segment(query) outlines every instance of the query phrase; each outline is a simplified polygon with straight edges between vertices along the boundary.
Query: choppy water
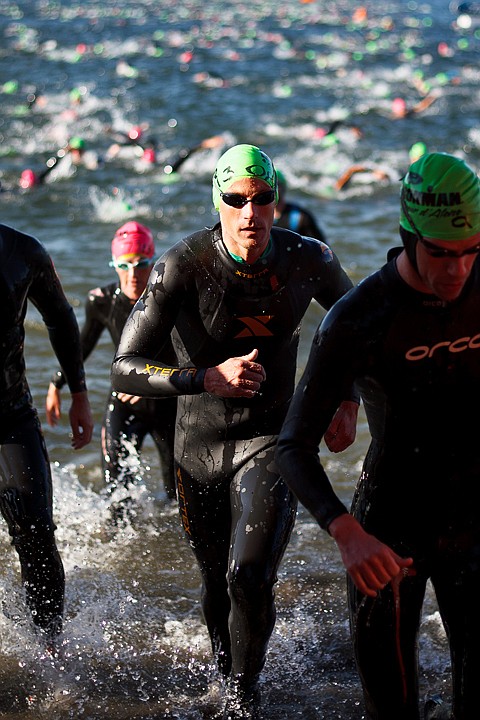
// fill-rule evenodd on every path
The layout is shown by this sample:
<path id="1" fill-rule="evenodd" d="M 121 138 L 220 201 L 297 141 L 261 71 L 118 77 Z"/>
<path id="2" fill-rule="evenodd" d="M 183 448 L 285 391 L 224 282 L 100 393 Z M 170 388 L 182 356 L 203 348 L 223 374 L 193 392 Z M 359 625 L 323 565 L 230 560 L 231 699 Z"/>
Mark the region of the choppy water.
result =
<path id="1" fill-rule="evenodd" d="M 39 169 L 72 135 L 84 137 L 89 149 L 104 157 L 110 142 L 107 126 L 123 130 L 143 122 L 164 147 L 164 159 L 207 136 L 224 133 L 226 142 L 256 142 L 273 157 L 289 182 L 291 196 L 313 210 L 355 283 L 382 263 L 388 247 L 397 243 L 398 179 L 408 164 L 408 148 L 419 140 L 431 149 L 458 153 L 480 168 L 478 17 L 456 22 L 455 2 L 365 2 L 366 19 L 354 2 L 261 1 L 255 3 L 189 0 L 179 3 L 139 0 L 23 1 L 0 0 L 0 141 L 1 221 L 40 237 L 52 255 L 81 323 L 86 291 L 113 278 L 108 264 L 110 240 L 117 226 L 133 217 L 153 228 L 159 252 L 189 232 L 213 222 L 209 182 L 219 151 L 200 151 L 188 160 L 175 184 L 167 181 L 161 166 L 144 168 L 137 162 L 118 159 L 21 194 L 16 185 L 24 168 Z M 140 516 L 137 523 L 111 538 L 105 531 L 107 514 L 99 466 L 99 435 L 112 352 L 110 341 L 105 336 L 86 366 L 97 431 L 91 446 L 75 454 L 70 450 L 66 423 L 54 430 L 44 426 L 54 474 L 57 535 L 67 574 L 65 659 L 57 664 L 42 656 L 22 610 L 17 562 L 3 524 L 0 528 L 2 553 L 0 595 L 5 611 L 0 617 L 0 713 L 4 718 L 101 719 L 207 718 L 220 709 L 220 697 L 207 687 L 215 680 L 206 633 L 199 609 L 199 578 L 193 557 L 181 533 L 175 507 L 166 501 L 151 445 L 145 447 L 144 485 L 137 489 Z M 342 567 L 333 543 L 302 509 L 281 569 L 277 590 L 278 617 L 263 677 L 265 717 L 284 720 L 296 717 L 359 720 L 364 714 L 349 642 Z M 422 691 L 449 694 L 449 660 L 435 602 L 429 593 L 425 607 L 420 645 Z M 27 361 L 32 390 L 40 409 L 55 364 L 43 325 L 33 309 L 28 314 Z M 328 467 L 340 495 L 349 502 L 369 437 L 362 419 L 355 446 L 339 456 L 328 456 Z M 390 178 L 379 183 L 367 174 L 357 175 L 341 193 L 334 190 L 334 181 L 351 163 L 376 162 Z M 400 96 L 411 108 L 431 89 L 439 95 L 427 111 L 394 121 L 391 116 L 392 100 Z M 304 325 L 300 358 L 301 368 L 320 311 L 311 307 Z M 344 119 L 331 143 L 322 138 L 322 131 L 335 119 Z M 73 108 L 69 97 L 72 89 L 80 89 L 84 102 Z M 34 93 L 38 101 L 28 109 L 28 96 Z"/>

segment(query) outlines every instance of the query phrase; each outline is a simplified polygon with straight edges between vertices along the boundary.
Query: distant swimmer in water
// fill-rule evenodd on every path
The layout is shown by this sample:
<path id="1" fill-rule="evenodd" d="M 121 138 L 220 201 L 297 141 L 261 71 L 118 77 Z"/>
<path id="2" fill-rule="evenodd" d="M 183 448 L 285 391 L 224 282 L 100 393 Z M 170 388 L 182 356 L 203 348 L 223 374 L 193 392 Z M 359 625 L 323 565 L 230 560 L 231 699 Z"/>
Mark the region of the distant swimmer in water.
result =
<path id="1" fill-rule="evenodd" d="M 327 146 L 340 141 L 343 129 L 347 134 L 357 139 L 363 138 L 363 133 L 359 127 L 350 123 L 348 123 L 346 119 L 335 119 L 328 126 L 316 128 L 314 132 L 314 138 L 322 144 Z"/>
<path id="2" fill-rule="evenodd" d="M 119 487 L 127 490 L 139 481 L 139 456 L 145 437 L 151 435 L 159 455 L 160 471 L 168 498 L 172 499 L 176 497 L 173 449 L 176 408 L 176 399 L 156 400 L 111 391 L 108 397 L 102 429 L 102 465 L 106 487 L 110 495 Z M 150 229 L 135 221 L 129 221 L 117 230 L 112 242 L 112 264 L 118 276 L 117 281 L 100 288 L 95 288 L 88 293 L 85 309 L 85 322 L 81 331 L 81 343 L 84 362 L 88 358 L 96 346 L 104 330 L 108 331 L 116 349 L 124 325 L 133 306 L 144 290 L 154 262 L 154 240 Z M 61 416 L 61 389 L 67 381 L 62 370 L 57 370 L 49 386 L 46 401 L 46 413 L 48 424 L 56 426 Z M 112 518 L 116 523 L 129 506 L 130 501 L 124 498 L 112 507 Z M 173 350 L 168 340 L 170 358 L 174 362 Z"/>
<path id="3" fill-rule="evenodd" d="M 150 165 L 161 165 L 166 176 L 177 173 L 185 162 L 194 154 L 202 150 L 219 148 L 225 145 L 225 137 L 221 134 L 205 138 L 199 143 L 191 147 L 181 149 L 174 158 L 168 157 L 166 149 L 159 146 L 156 139 L 146 134 L 149 125 L 134 125 L 126 132 L 110 131 L 111 135 L 115 138 L 115 142 L 111 144 L 106 153 L 106 159 L 110 161 L 116 158 L 122 161 L 128 161 L 137 162 L 137 169 Z"/>
<path id="4" fill-rule="evenodd" d="M 334 185 L 335 191 L 343 190 L 350 182 L 354 175 L 359 174 L 368 176 L 370 182 L 384 182 L 389 183 L 392 179 L 391 172 L 379 166 L 377 166 L 372 163 L 358 163 L 350 166 L 337 180 Z"/>
<path id="5" fill-rule="evenodd" d="M 335 183 L 335 189 L 339 191 L 347 187 L 347 186 L 355 175 L 362 174 L 370 182 L 388 183 L 399 180 L 399 172 L 392 169 L 366 162 L 352 165 L 344 171 Z M 424 142 L 418 141 L 411 146 L 408 153 L 410 163 L 414 162 L 427 152 L 427 147 Z"/>
<path id="6" fill-rule="evenodd" d="M 180 151 L 176 157 L 169 162 L 165 163 L 163 167 L 164 173 L 168 175 L 176 173 L 180 168 L 193 154 L 203 150 L 220 148 L 224 146 L 226 142 L 224 135 L 220 134 L 206 138 L 196 145 L 190 148 L 186 148 Z"/>
<path id="7" fill-rule="evenodd" d="M 439 92 L 435 91 L 431 91 L 419 101 L 412 106 L 409 107 L 406 102 L 402 97 L 397 97 L 393 99 L 391 106 L 391 118 L 395 120 L 402 119 L 421 113 L 428 109 L 440 96 Z"/>
<path id="8" fill-rule="evenodd" d="M 91 171 L 97 170 L 100 166 L 102 161 L 99 155 L 94 151 L 88 148 L 85 139 L 74 135 L 69 141 L 65 148 L 57 151 L 56 156 L 59 159 L 54 164 L 51 172 L 47 175 L 46 182 L 53 182 L 61 178 L 74 176 L 78 168 L 82 167 Z"/>
<path id="9" fill-rule="evenodd" d="M 127 159 L 141 157 L 144 151 L 145 145 L 152 145 L 154 141 L 146 137 L 145 133 L 148 129 L 148 123 L 136 125 L 132 125 L 128 130 L 123 131 L 108 127 L 106 131 L 108 135 L 113 141 L 110 145 L 106 153 L 105 157 L 107 161 L 113 160 L 114 158 Z"/>
<path id="10" fill-rule="evenodd" d="M 20 189 L 27 190 L 43 184 L 74 176 L 80 166 L 90 170 L 95 170 L 99 168 L 101 164 L 101 160 L 96 152 L 86 148 L 86 143 L 82 138 L 74 136 L 70 140 L 67 145 L 61 148 L 53 155 L 48 158 L 43 169 L 39 171 L 35 171 L 30 168 L 23 170 L 18 182 Z"/>
<path id="11" fill-rule="evenodd" d="M 227 700 L 223 719 L 253 717 L 258 703 L 259 681 L 275 619 L 274 588 L 279 567 L 295 521 L 296 506 L 273 461 L 276 438 L 294 388 L 299 325 L 313 298 L 327 309 L 353 286 L 330 247 L 315 239 L 273 226 L 277 189 L 276 171 L 270 158 L 256 146 L 240 143 L 221 155 L 213 175 L 213 202 L 221 221 L 181 240 L 158 259 L 146 289 L 127 320 L 112 367 L 112 385 L 116 391 L 159 398 L 178 397 L 175 456 L 180 513 L 186 535 L 195 555 L 203 578 L 202 607 L 218 669 L 227 682 Z M 349 445 L 355 436 L 358 402 L 351 388 L 346 388 L 331 435 L 337 451 Z M 171 336 L 178 360 L 173 366 L 164 354 L 162 346 Z"/>
<path id="12" fill-rule="evenodd" d="M 287 182 L 285 176 L 281 171 L 277 170 L 278 198 L 274 214 L 274 226 L 281 227 L 294 231 L 304 236 L 312 237 L 327 243 L 326 237 L 324 232 L 319 226 L 312 213 L 308 210 L 297 203 L 287 200 Z"/>

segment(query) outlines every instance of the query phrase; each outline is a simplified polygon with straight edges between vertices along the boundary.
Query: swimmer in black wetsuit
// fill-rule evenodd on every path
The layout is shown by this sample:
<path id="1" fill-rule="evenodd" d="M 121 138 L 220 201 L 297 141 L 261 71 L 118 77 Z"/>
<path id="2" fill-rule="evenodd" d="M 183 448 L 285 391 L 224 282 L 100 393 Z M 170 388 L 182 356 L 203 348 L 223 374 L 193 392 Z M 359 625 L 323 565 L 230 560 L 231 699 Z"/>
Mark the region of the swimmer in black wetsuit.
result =
<path id="1" fill-rule="evenodd" d="M 282 227 L 293 231 L 308 237 L 312 237 L 327 243 L 326 236 L 324 232 L 319 226 L 311 212 L 297 203 L 293 203 L 286 200 L 287 184 L 283 173 L 277 170 L 278 194 L 278 201 L 275 210 L 274 224 L 278 227 Z"/>
<path id="2" fill-rule="evenodd" d="M 453 675 L 453 715 L 456 720 L 474 720 L 479 717 L 478 682 L 480 667 L 480 516 L 480 455 L 478 409 L 480 402 L 480 322 L 480 182 L 474 171 L 458 158 L 442 153 L 425 154 L 410 166 L 402 184 L 400 232 L 405 248 L 392 251 L 388 263 L 359 284 L 328 313 L 314 339 L 307 367 L 294 395 L 278 444 L 277 458 L 283 477 L 302 503 L 336 541 L 349 574 L 349 600 L 352 635 L 368 716 L 376 720 L 420 720 L 417 645 L 422 606 L 427 580 L 432 582 L 450 645 Z M 362 394 L 372 438 L 350 514 L 336 495 L 318 458 L 319 444 L 342 392 L 354 381 Z"/>
<path id="3" fill-rule="evenodd" d="M 223 154 L 217 164 L 213 186 L 214 205 L 220 213 L 220 224 L 196 233 L 177 243 L 157 261 L 145 292 L 126 323 L 113 365 L 112 386 L 118 391 L 154 397 L 178 397 L 175 455 L 179 502 L 184 528 L 198 561 L 203 579 L 202 606 L 216 660 L 223 675 L 229 679 L 229 698 L 224 718 L 243 717 L 253 697 L 275 621 L 274 589 L 279 565 L 295 521 L 296 503 L 279 476 L 273 460 L 275 442 L 294 388 L 300 321 L 313 298 L 327 309 L 353 285 L 334 254 L 324 243 L 282 229 L 272 228 L 276 191 L 276 172 L 269 157 L 252 145 L 237 145 Z M 354 438 L 358 406 L 348 388 L 335 421 L 337 450 L 348 445 Z M 173 367 L 162 354 L 162 345 L 171 333 L 179 364 Z"/>
<path id="4" fill-rule="evenodd" d="M 110 131 L 116 141 L 107 150 L 106 159 L 111 160 L 118 158 L 131 160 L 140 159 L 149 164 L 162 164 L 165 175 L 171 175 L 178 172 L 183 164 L 195 153 L 202 150 L 218 148 L 226 144 L 226 138 L 222 135 L 217 135 L 205 138 L 193 147 L 182 148 L 174 158 L 168 158 L 154 137 L 145 137 L 144 133 L 148 126 L 142 125 L 133 127 L 126 133 Z"/>
<path id="5" fill-rule="evenodd" d="M 51 343 L 57 357 L 64 370 L 72 397 L 70 416 L 73 448 L 80 449 L 91 440 L 93 425 L 86 389 L 78 326 L 72 309 L 67 301 L 49 255 L 37 239 L 0 224 L 0 242 L 2 297 L 2 340 L 0 353 L 2 368 L 0 379 L 0 510 L 6 522 L 20 561 L 22 580 L 25 589 L 27 605 L 32 612 L 33 622 L 44 635 L 47 647 L 53 651 L 56 638 L 61 631 L 64 597 L 64 570 L 54 537 L 55 527 L 52 510 L 52 481 L 49 460 L 37 412 L 34 407 L 25 372 L 24 345 L 24 323 L 28 299 L 38 309 L 48 330 Z"/>
<path id="6" fill-rule="evenodd" d="M 127 488 L 136 483 L 138 479 L 137 463 L 131 461 L 141 450 L 146 435 L 151 434 L 159 453 L 160 469 L 167 495 L 171 499 L 176 497 L 175 476 L 173 461 L 173 449 L 176 407 L 176 399 L 154 400 L 111 391 L 108 398 L 102 430 L 102 466 L 106 485 L 110 494 L 120 485 Z M 112 242 L 112 263 L 120 280 L 105 287 L 91 290 L 88 295 L 85 308 L 85 322 L 81 332 L 82 352 L 85 361 L 91 354 L 104 330 L 108 330 L 116 348 L 123 328 L 133 306 L 144 290 L 154 262 L 153 258 L 155 250 L 152 233 L 147 227 L 135 221 L 129 221 L 118 229 Z M 57 424 L 61 414 L 60 391 L 66 381 L 63 373 L 60 369 L 51 380 L 47 395 L 46 408 L 47 420 L 52 427 Z M 169 342 L 170 357 L 173 362 L 174 355 Z M 121 512 L 121 506 L 115 505 L 115 512 Z"/>

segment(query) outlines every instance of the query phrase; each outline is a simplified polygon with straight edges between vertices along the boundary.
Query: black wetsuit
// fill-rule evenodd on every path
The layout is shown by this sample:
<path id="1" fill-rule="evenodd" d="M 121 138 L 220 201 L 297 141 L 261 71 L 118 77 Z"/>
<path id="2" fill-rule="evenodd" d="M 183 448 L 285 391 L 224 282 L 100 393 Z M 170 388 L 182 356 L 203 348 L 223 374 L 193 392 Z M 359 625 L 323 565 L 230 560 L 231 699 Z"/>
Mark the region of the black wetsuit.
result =
<path id="1" fill-rule="evenodd" d="M 140 452 L 146 435 L 151 434 L 159 454 L 160 468 L 168 498 L 174 498 L 176 494 L 175 473 L 173 462 L 173 450 L 176 408 L 176 399 L 156 400 L 144 398 L 133 404 L 118 400 L 116 392 L 111 391 L 108 397 L 102 431 L 102 466 L 108 491 L 112 492 L 120 482 L 124 487 L 128 487 L 136 482 L 138 474 L 136 463 L 132 461 L 132 454 Z M 106 286 L 89 291 L 85 306 L 85 322 L 81 331 L 81 338 L 83 357 L 85 361 L 96 346 L 104 330 L 108 329 L 115 348 L 118 345 L 124 325 L 133 305 L 132 301 L 121 291 L 117 281 Z M 52 379 L 53 384 L 59 389 L 65 384 L 65 377 L 59 370 Z M 173 350 L 169 349 L 171 362 Z"/>
<path id="2" fill-rule="evenodd" d="M 294 389 L 297 348 L 301 320 L 313 297 L 327 309 L 352 285 L 333 252 L 324 244 L 281 229 L 273 228 L 271 248 L 266 256 L 250 266 L 232 259 L 222 240 L 219 224 L 189 237 L 173 246 L 156 264 L 146 291 L 126 323 L 113 368 L 113 386 L 120 391 L 151 396 L 179 396 L 175 448 L 179 502 L 184 527 L 198 560 L 203 578 L 203 611 L 220 669 L 247 687 L 255 684 L 262 667 L 275 619 L 274 588 L 277 570 L 293 526 L 297 503 L 280 478 L 273 460 L 275 443 Z M 259 349 L 258 362 L 265 367 L 266 378 L 257 397 L 228 399 L 206 393 L 203 383 L 206 368 Z M 171 367 L 164 359 L 160 347 L 171 333 L 180 368 Z"/>
<path id="3" fill-rule="evenodd" d="M 312 237 L 327 243 L 326 235 L 318 225 L 312 214 L 307 210 L 294 203 L 286 202 L 279 218 L 275 219 L 275 226 L 291 230 L 307 237 Z"/>
<path id="4" fill-rule="evenodd" d="M 349 579 L 349 596 L 353 641 L 370 719 L 381 720 L 418 720 L 417 642 L 422 603 L 428 577 L 432 582 L 451 646 L 454 684 L 454 717 L 458 720 L 473 720 L 479 717 L 478 682 L 480 667 L 480 518 L 480 422 L 476 413 L 480 404 L 480 259 L 476 263 L 460 298 L 451 304 L 413 290 L 399 276 L 394 259 L 363 281 L 329 312 L 314 340 L 309 360 L 279 439 L 277 458 L 286 482 L 323 527 L 347 510 L 336 495 L 318 459 L 318 446 L 345 386 L 356 380 L 363 397 L 372 437 L 351 511 L 368 531 L 403 557 L 413 557 L 415 574 L 402 579 L 397 596 L 391 583 L 374 598 L 361 595 Z"/>
<path id="5" fill-rule="evenodd" d="M 46 631 L 53 633 L 60 632 L 64 598 L 64 571 L 54 538 L 55 526 L 52 513 L 52 482 L 49 459 L 36 410 L 33 406 L 25 371 L 24 346 L 24 324 L 28 299 L 39 310 L 47 328 L 52 346 L 59 361 L 65 372 L 71 393 L 86 390 L 77 322 L 73 311 L 66 299 L 49 255 L 37 239 L 0 224 L 0 256 L 2 260 L 0 272 L 2 295 L 2 326 L 0 390 L 0 510 L 7 523 L 12 540 L 20 560 L 22 577 L 28 606 L 32 611 L 34 623 Z"/>

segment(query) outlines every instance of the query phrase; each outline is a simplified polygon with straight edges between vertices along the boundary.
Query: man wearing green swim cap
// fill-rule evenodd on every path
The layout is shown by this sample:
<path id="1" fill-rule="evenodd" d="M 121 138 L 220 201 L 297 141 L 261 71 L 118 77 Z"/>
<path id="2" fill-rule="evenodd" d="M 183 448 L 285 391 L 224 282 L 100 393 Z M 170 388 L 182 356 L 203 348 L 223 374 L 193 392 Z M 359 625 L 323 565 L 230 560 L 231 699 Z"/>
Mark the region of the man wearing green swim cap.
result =
<path id="1" fill-rule="evenodd" d="M 272 161 L 262 150 L 255 146 L 246 144 L 239 144 L 226 151 L 220 158 L 214 171 L 212 197 L 215 209 L 219 211 L 221 206 L 222 194 L 237 181 L 246 180 L 259 180 L 268 185 L 270 189 L 274 191 L 275 196 L 269 204 L 273 204 L 274 199 L 278 199 L 277 190 L 277 175 Z"/>
<path id="2" fill-rule="evenodd" d="M 368 717 L 373 720 L 418 720 L 432 716 L 419 712 L 418 633 L 427 581 L 432 583 L 450 644 L 453 680 L 453 716 L 457 720 L 479 718 L 478 677 L 480 666 L 480 513 L 480 454 L 478 408 L 480 404 L 480 183 L 476 172 L 460 159 L 444 153 L 426 154 L 410 166 L 401 186 L 400 234 L 405 247 L 390 250 L 387 263 L 339 301 L 326 316 L 313 341 L 309 362 L 292 400 L 279 440 L 276 458 L 283 478 L 316 520 L 335 539 L 348 573 L 348 593 L 352 636 Z M 318 457 L 318 449 L 342 390 L 354 382 L 361 392 L 372 438 L 350 513 L 337 496 Z"/>
<path id="3" fill-rule="evenodd" d="M 401 192 L 400 232 L 405 248 L 405 254 L 398 259 L 399 270 L 408 282 L 433 291 L 443 300 L 453 300 L 461 293 L 477 254 L 475 238 L 480 230 L 480 218 L 479 209 L 480 195 L 478 175 L 461 160 L 443 153 L 432 153 L 424 155 L 411 165 L 403 181 Z M 432 263 L 429 258 L 464 257 L 469 258 L 470 262 L 458 263 L 453 267 L 440 268 L 438 263 Z"/>
<path id="4" fill-rule="evenodd" d="M 313 298 L 326 309 L 353 286 L 333 252 L 322 242 L 273 226 L 278 179 L 271 159 L 259 147 L 244 144 L 231 147 L 218 161 L 213 180 L 213 204 L 219 212 L 219 222 L 176 243 L 155 265 L 145 292 L 126 323 L 114 362 L 112 380 L 116 391 L 152 397 L 178 396 L 175 457 L 179 504 L 185 532 L 198 561 L 203 581 L 202 606 L 218 668 L 228 685 L 224 719 L 254 717 L 258 699 L 258 685 L 275 619 L 274 590 L 279 566 L 295 520 L 296 503 L 278 474 L 273 458 L 276 439 L 294 389 L 300 323 Z M 358 403 L 348 387 L 330 429 L 329 447 L 337 452 L 354 440 Z M 159 348 L 171 335 L 179 366 L 172 366 Z"/>

